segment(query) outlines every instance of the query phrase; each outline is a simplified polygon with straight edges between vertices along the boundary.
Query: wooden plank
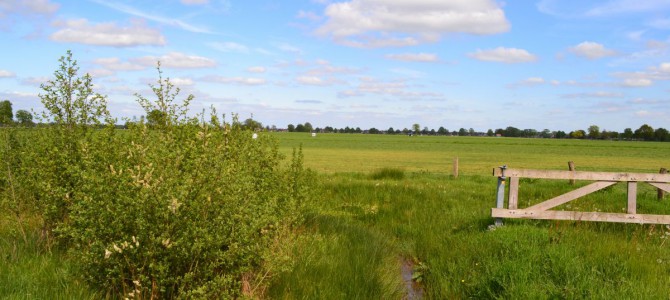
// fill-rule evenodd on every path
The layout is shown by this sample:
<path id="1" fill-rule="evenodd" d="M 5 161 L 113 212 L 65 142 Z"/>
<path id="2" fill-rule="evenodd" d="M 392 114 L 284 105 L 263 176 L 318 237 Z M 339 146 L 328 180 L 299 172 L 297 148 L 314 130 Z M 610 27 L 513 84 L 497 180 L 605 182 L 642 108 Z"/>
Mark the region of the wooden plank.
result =
<path id="1" fill-rule="evenodd" d="M 595 182 L 588 185 L 559 196 L 545 201 L 529 207 L 525 209 L 527 210 L 542 211 L 547 210 L 565 203 L 599 190 L 610 186 L 615 184 L 618 182 L 604 181 Z"/>
<path id="2" fill-rule="evenodd" d="M 534 178 L 541 179 L 570 179 L 581 180 L 604 181 L 612 181 L 627 182 L 631 181 L 646 182 L 670 183 L 670 174 L 638 173 L 626 173 L 604 172 L 571 171 L 551 170 L 510 169 L 506 169 L 505 174 L 508 177 Z M 501 176 L 501 171 L 498 167 L 493 170 L 493 176 Z"/>
<path id="3" fill-rule="evenodd" d="M 637 186 L 637 182 L 628 182 L 627 187 L 628 187 L 627 191 L 628 195 L 627 202 L 627 213 L 630 214 L 636 214 L 636 204 Z"/>
<path id="4" fill-rule="evenodd" d="M 650 224 L 670 224 L 670 215 L 631 214 L 615 213 L 591 212 L 565 211 L 543 211 L 515 210 L 502 209 L 492 208 L 492 217 L 499 218 L 513 218 L 532 219 L 555 220 L 591 221 L 627 223 Z"/>
<path id="5" fill-rule="evenodd" d="M 513 177 L 510 179 L 509 198 L 508 209 L 517 209 L 518 207 L 518 198 L 519 182 L 519 178 L 517 177 Z"/>
<path id="6" fill-rule="evenodd" d="M 658 189 L 657 190 L 657 198 L 658 200 L 662 200 L 664 196 L 664 190 L 660 188 Z M 669 171 L 665 168 L 660 168 L 659 173 L 660 174 L 667 174 L 668 172 Z"/>
<path id="7" fill-rule="evenodd" d="M 656 183 L 650 182 L 649 184 L 657 188 L 665 191 L 670 193 L 670 184 L 662 183 Z"/>

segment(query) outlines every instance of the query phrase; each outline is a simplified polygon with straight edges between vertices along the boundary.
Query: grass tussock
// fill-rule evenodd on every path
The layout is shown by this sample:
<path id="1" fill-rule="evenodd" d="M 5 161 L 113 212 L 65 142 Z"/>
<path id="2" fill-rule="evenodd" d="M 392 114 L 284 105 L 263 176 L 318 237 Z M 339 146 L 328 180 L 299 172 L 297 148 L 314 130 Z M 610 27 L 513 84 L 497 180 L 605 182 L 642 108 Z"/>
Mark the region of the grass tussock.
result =
<path id="1" fill-rule="evenodd" d="M 370 174 L 370 178 L 374 180 L 382 180 L 386 179 L 393 180 L 401 180 L 405 178 L 405 174 L 404 170 L 397 168 L 382 168 L 377 170 L 376 170 Z"/>

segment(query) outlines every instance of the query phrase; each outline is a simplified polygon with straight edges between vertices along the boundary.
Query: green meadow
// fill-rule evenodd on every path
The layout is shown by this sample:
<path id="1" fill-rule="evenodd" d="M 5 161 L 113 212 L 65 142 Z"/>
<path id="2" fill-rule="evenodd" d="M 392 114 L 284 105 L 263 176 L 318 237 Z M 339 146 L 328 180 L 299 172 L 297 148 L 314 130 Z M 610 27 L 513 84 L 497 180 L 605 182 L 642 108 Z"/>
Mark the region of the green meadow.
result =
<path id="1" fill-rule="evenodd" d="M 302 148 L 305 165 L 316 173 L 303 224 L 286 235 L 275 247 L 274 254 L 288 266 L 265 274 L 264 286 L 253 286 L 251 298 L 286 299 L 564 299 L 667 299 L 670 295 L 670 228 L 658 225 L 649 225 L 530 220 L 505 220 L 503 227 L 491 228 L 490 209 L 495 206 L 496 178 L 491 175 L 492 169 L 503 164 L 516 168 L 566 170 L 568 161 L 574 161 L 578 170 L 643 172 L 656 173 L 662 167 L 670 167 L 670 143 L 506 138 L 341 134 L 264 133 L 278 139 L 280 151 L 290 156 L 294 148 Z M 87 288 L 77 278 L 65 255 L 57 251 L 44 253 L 31 238 L 23 241 L 20 227 L 4 220 L 0 232 L 0 299 L 99 298 L 100 294 Z M 562 208 L 574 210 L 620 212 L 626 207 L 626 187 L 616 185 L 566 204 Z M 520 208 L 525 207 L 575 189 L 565 180 L 524 180 L 520 184 Z M 670 195 L 661 201 L 656 199 L 656 189 L 641 184 L 638 193 L 638 213 L 670 214 Z M 459 159 L 459 177 L 453 177 L 453 160 Z"/>

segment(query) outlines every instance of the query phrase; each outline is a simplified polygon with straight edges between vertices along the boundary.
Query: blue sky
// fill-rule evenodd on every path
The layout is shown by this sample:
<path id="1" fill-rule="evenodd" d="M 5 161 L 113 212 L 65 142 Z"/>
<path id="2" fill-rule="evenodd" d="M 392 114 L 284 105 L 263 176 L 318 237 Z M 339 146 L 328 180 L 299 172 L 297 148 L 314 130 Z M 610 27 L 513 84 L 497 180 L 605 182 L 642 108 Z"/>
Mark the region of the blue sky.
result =
<path id="1" fill-rule="evenodd" d="M 97 92 L 107 96 L 113 115 L 120 118 L 145 115 L 132 94 L 151 95 L 147 84 L 156 81 L 155 61 L 160 60 L 165 74 L 182 89 L 182 95 L 195 94 L 192 111 L 197 112 L 214 105 L 219 113 L 237 113 L 242 120 L 252 116 L 264 124 L 285 128 L 287 124 L 310 122 L 316 127 L 409 128 L 415 123 L 430 128 L 456 130 L 462 127 L 483 130 L 510 127 L 572 131 L 594 125 L 609 130 L 635 129 L 643 124 L 670 129 L 670 0 L 541 1 L 437 0 L 362 0 L 340 1 L 318 0 L 290 1 L 180 0 L 151 1 L 97 0 L 62 1 L 54 0 L 1 0 L 0 5 L 0 37 L 4 54 L 0 59 L 0 98 L 12 101 L 15 109 L 41 109 L 39 84 L 49 79 L 58 66 L 58 58 L 71 49 L 83 72 L 92 74 Z"/>

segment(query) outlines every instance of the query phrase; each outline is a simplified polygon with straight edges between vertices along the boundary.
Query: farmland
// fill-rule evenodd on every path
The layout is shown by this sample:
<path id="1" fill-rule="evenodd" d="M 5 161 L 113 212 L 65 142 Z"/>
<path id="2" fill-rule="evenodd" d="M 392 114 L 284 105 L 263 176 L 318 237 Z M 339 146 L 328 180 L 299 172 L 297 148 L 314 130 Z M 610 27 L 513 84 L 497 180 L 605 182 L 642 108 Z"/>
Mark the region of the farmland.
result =
<path id="1" fill-rule="evenodd" d="M 295 147 L 302 147 L 305 166 L 315 171 L 314 194 L 307 204 L 304 224 L 284 236 L 284 240 L 273 247 L 274 261 L 286 262 L 267 275 L 267 287 L 254 289 L 252 296 L 282 299 L 403 299 L 410 289 L 428 299 L 461 298 L 636 298 L 659 299 L 668 297 L 667 287 L 670 283 L 670 242 L 665 242 L 670 230 L 664 226 L 552 221 L 506 220 L 504 226 L 491 231 L 490 209 L 495 203 L 495 178 L 491 176 L 491 168 L 504 164 L 515 168 L 566 169 L 568 161 L 574 161 L 578 170 L 657 172 L 660 167 L 668 167 L 670 143 L 495 138 L 334 134 L 262 133 L 279 141 L 279 151 L 289 156 Z M 65 298 L 99 298 L 98 292 L 89 290 L 74 276 L 75 270 L 61 260 L 67 254 L 56 251 L 44 253 L 30 242 L 22 242 L 13 226 L 7 222 L 2 226 L 2 253 L 8 253 L 0 263 L 0 298 L 27 298 L 58 294 Z M 616 185 L 570 203 L 573 209 L 620 212 L 625 206 L 625 186 Z M 523 180 L 519 203 L 523 207 L 573 189 L 564 181 Z M 670 214 L 670 198 L 656 200 L 656 189 L 640 185 L 638 211 L 645 213 Z M 459 157 L 460 177 L 452 177 L 452 161 Z M 414 279 L 414 286 L 404 281 L 405 274 Z M 51 286 L 46 295 L 40 286 Z"/>

